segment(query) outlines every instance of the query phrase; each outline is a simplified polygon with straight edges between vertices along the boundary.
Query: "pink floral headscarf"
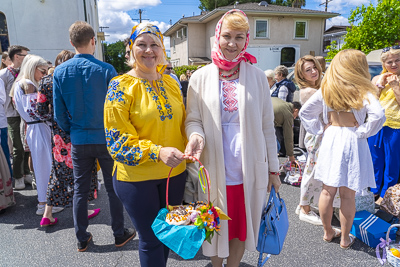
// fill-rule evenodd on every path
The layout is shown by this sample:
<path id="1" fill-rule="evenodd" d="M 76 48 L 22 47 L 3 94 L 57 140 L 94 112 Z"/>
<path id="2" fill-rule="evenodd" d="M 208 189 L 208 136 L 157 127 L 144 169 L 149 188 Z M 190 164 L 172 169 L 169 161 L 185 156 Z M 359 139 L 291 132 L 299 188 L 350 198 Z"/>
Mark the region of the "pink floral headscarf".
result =
<path id="1" fill-rule="evenodd" d="M 247 31 L 246 42 L 244 47 L 240 53 L 232 60 L 226 59 L 221 50 L 220 45 L 220 35 L 222 23 L 226 15 L 230 13 L 236 12 L 240 12 L 244 15 L 247 21 L 247 15 L 242 11 L 238 9 L 232 9 L 225 13 L 222 17 L 217 24 L 215 32 L 215 40 L 211 55 L 214 64 L 215 64 L 221 69 L 225 70 L 229 70 L 233 68 L 237 65 L 243 60 L 249 61 L 252 63 L 256 63 L 257 61 L 255 57 L 245 51 L 247 48 L 249 42 L 250 30 Z"/>

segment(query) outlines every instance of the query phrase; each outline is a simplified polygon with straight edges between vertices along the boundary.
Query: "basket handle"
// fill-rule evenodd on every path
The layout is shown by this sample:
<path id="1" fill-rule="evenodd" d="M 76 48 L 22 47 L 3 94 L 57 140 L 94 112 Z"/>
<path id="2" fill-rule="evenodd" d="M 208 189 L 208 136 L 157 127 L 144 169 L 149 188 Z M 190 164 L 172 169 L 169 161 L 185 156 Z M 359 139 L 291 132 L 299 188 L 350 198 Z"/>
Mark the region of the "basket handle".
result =
<path id="1" fill-rule="evenodd" d="M 300 175 L 301 177 L 302 173 L 301 167 L 298 161 L 296 161 L 298 160 L 294 161 L 295 165 L 296 163 L 299 169 Z M 290 164 L 290 172 L 292 168 L 292 164 Z"/>
<path id="2" fill-rule="evenodd" d="M 207 171 L 202 163 L 197 158 L 193 157 L 200 165 L 200 167 L 203 167 L 205 171 L 207 181 L 208 197 L 208 203 L 210 203 L 210 180 L 208 171 Z M 168 210 L 169 203 L 168 199 L 169 189 L 169 183 L 171 172 L 172 174 L 173 167 L 172 167 L 169 172 L 167 181 L 166 190 L 166 207 Z"/>
<path id="3" fill-rule="evenodd" d="M 390 230 L 394 227 L 400 227 L 400 224 L 394 224 L 392 225 L 388 228 L 388 230 L 386 236 L 386 243 L 389 244 L 389 240 Z"/>

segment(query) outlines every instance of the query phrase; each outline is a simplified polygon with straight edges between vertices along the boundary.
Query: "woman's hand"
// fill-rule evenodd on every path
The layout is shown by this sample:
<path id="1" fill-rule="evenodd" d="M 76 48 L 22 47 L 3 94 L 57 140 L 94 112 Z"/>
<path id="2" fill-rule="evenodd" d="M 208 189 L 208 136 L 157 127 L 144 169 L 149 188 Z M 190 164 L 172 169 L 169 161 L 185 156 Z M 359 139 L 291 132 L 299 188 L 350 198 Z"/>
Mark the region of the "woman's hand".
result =
<path id="1" fill-rule="evenodd" d="M 393 74 L 389 72 L 387 72 L 382 74 L 381 74 L 377 82 L 377 84 L 381 85 L 382 87 L 386 87 L 385 86 L 388 82 L 388 77 L 392 76 Z M 382 89 L 380 88 L 379 88 L 380 90 Z"/>
<path id="2" fill-rule="evenodd" d="M 201 154 L 204 147 L 204 142 L 203 137 L 197 134 L 193 134 L 190 138 L 185 150 L 185 154 L 187 159 L 194 161 L 193 157 L 199 159 Z"/>
<path id="3" fill-rule="evenodd" d="M 399 79 L 397 75 L 393 75 L 387 78 L 388 85 L 389 84 L 393 90 L 397 90 L 398 92 L 399 88 Z"/>
<path id="4" fill-rule="evenodd" d="M 163 147 L 160 149 L 159 158 L 162 162 L 163 162 L 168 166 L 174 168 L 178 166 L 185 158 L 183 153 L 177 149 L 173 147 Z"/>
<path id="5" fill-rule="evenodd" d="M 270 174 L 269 176 L 268 189 L 268 193 L 271 192 L 272 186 L 273 185 L 275 189 L 275 192 L 278 192 L 281 185 L 281 183 L 279 175 Z"/>

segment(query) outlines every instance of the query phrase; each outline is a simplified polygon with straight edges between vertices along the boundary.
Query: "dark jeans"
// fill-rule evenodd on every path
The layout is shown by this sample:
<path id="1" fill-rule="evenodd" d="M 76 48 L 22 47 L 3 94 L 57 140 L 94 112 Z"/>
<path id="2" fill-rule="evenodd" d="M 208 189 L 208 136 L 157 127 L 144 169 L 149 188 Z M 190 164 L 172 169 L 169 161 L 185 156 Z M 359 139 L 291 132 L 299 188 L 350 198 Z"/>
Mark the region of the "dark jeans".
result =
<path id="1" fill-rule="evenodd" d="M 8 117 L 7 120 L 9 126 L 8 129 L 13 145 L 13 177 L 18 179 L 23 177 L 23 175 L 30 174 L 30 172 L 28 164 L 29 152 L 24 152 L 23 144 L 22 144 L 20 128 L 21 121 L 21 117 Z"/>
<path id="2" fill-rule="evenodd" d="M 124 235 L 124 228 L 123 205 L 115 193 L 112 181 L 113 160 L 107 151 L 106 144 L 90 144 L 88 145 L 72 145 L 71 149 L 71 153 L 73 164 L 74 183 L 73 210 L 74 223 L 76 235 L 79 242 L 86 241 L 90 236 L 87 231 L 88 223 L 88 199 L 90 188 L 92 172 L 96 158 L 97 158 L 103 173 L 104 183 L 109 199 L 111 218 L 111 224 L 114 236 L 115 237 L 119 237 Z"/>
<path id="3" fill-rule="evenodd" d="M 10 152 L 8 144 L 8 136 L 7 127 L 0 129 L 0 144 L 2 148 L 4 154 L 6 158 L 7 162 L 8 165 L 10 170 L 11 176 L 12 178 L 12 171 L 10 159 Z"/>
<path id="4" fill-rule="evenodd" d="M 168 258 L 169 250 L 164 244 L 159 241 L 152 230 L 151 226 L 160 209 L 166 207 L 166 189 L 167 179 L 143 181 L 141 182 L 126 182 L 116 180 L 116 171 L 113 178 L 114 187 L 117 194 L 121 200 L 131 219 L 139 235 L 139 252 L 140 262 L 142 267 L 161 267 L 165 266 Z M 170 178 L 169 191 L 169 205 L 178 205 L 182 203 L 186 180 L 187 173 L 186 171 L 178 175 Z"/>

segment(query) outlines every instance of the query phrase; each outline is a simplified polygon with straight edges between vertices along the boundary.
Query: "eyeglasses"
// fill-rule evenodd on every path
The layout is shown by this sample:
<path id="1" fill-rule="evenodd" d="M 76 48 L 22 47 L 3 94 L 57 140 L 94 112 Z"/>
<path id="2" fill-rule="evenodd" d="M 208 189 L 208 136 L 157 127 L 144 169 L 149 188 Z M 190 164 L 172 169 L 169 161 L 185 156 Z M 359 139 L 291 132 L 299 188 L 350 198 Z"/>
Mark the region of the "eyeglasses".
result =
<path id="1" fill-rule="evenodd" d="M 385 53 L 389 51 L 391 49 L 400 49 L 400 45 L 394 45 L 396 46 L 387 47 L 382 49 L 382 52 Z"/>
<path id="2" fill-rule="evenodd" d="M 47 70 L 39 68 L 37 68 L 43 75 L 47 75 Z"/>
<path id="3" fill-rule="evenodd" d="M 172 70 L 174 68 L 172 67 L 166 67 L 166 70 Z"/>
<path id="4" fill-rule="evenodd" d="M 24 54 L 18 53 L 16 54 L 23 57 L 27 56 L 27 54 Z"/>

